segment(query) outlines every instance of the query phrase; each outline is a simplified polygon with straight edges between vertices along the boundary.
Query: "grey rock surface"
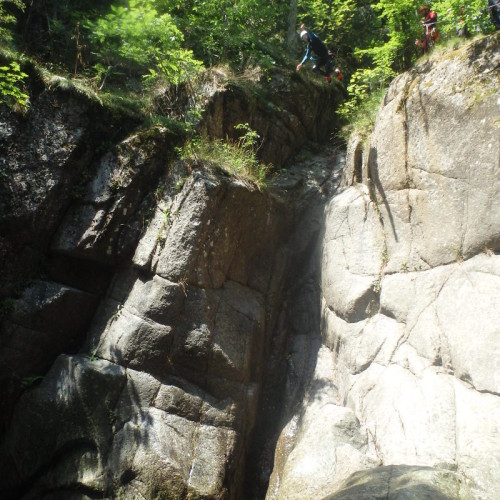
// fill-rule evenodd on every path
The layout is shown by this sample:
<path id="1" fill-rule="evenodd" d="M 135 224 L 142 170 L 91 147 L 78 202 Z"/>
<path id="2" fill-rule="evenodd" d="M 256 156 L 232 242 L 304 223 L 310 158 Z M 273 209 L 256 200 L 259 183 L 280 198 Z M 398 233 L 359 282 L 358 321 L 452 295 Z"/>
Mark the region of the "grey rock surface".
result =
<path id="1" fill-rule="evenodd" d="M 194 169 L 168 159 L 175 141 L 167 129 L 119 134 L 100 153 L 86 149 L 90 124 L 85 117 L 92 106 L 80 97 L 42 91 L 25 123 L 1 110 L 0 149 L 15 135 L 42 123 L 29 148 L 21 141 L 12 152 L 11 183 L 0 188 L 0 255 L 5 263 L 19 253 L 1 279 L 12 294 L 16 272 L 30 262 L 22 277 L 32 280 L 7 304 L 0 331 L 1 395 L 7 403 L 0 421 L 0 488 L 13 498 L 136 498 L 209 499 L 264 498 L 275 499 L 456 498 L 489 500 L 500 497 L 500 482 L 496 473 L 500 463 L 500 352 L 500 214 L 498 210 L 500 139 L 498 128 L 499 38 L 491 35 L 431 59 L 393 82 L 384 100 L 369 145 L 356 137 L 348 148 L 342 192 L 336 192 L 343 160 L 329 149 L 302 156 L 264 191 L 197 164 Z M 207 93 L 208 113 L 201 125 L 202 133 L 221 138 L 237 123 L 248 121 L 266 137 L 261 153 L 265 159 L 289 158 L 307 139 L 321 140 L 329 122 L 322 89 L 297 104 L 290 98 L 305 85 L 296 75 L 285 84 L 279 71 L 272 76 L 271 89 L 282 88 L 268 107 L 236 85 Z M 26 165 L 37 158 L 45 168 L 33 175 Z M 33 229 L 48 214 L 46 229 Z"/>
<path id="2" fill-rule="evenodd" d="M 322 500 L 432 500 L 446 500 L 458 498 L 463 498 L 459 480 L 455 472 L 443 470 L 437 470 L 427 467 L 396 465 L 392 465 L 355 473 L 343 485 L 339 492 L 326 497 Z"/>
<path id="3" fill-rule="evenodd" d="M 284 346 L 273 343 L 292 262 L 291 240 L 305 252 L 320 228 L 318 220 L 298 236 L 294 228 L 301 216 L 300 200 L 328 190 L 331 169 L 297 169 L 293 182 L 284 182 L 271 194 L 196 164 L 194 169 L 180 161 L 172 161 L 173 149 L 183 138 L 164 126 L 136 130 L 137 120 L 94 102 L 63 79 L 53 79 L 48 86 L 39 81 L 25 117 L 0 109 L 0 142 L 2 178 L 9 178 L 0 187 L 0 296 L 2 300 L 0 336 L 1 395 L 5 403 L 0 422 L 0 462 L 3 472 L 0 487 L 13 497 L 52 497 L 169 498 L 238 498 L 243 488 L 246 449 L 250 444 L 271 351 L 278 360 Z M 322 109 L 325 100 L 335 105 L 336 94 L 319 86 L 290 111 L 284 106 L 292 96 L 305 90 L 307 82 L 298 77 L 275 72 L 263 95 L 226 81 L 228 76 L 216 71 L 204 76 L 196 99 L 207 109 L 200 130 L 209 137 L 234 137 L 234 124 L 249 122 L 262 137 L 261 158 L 281 165 L 308 140 L 325 140 L 335 119 L 332 112 L 319 122 L 310 113 Z M 180 100 L 175 112 L 177 117 L 194 103 Z M 162 107 L 162 96 L 157 94 L 154 106 Z M 40 445 L 35 444 L 45 425 Z"/>
<path id="4" fill-rule="evenodd" d="M 300 414 L 293 417 L 283 430 L 277 447 L 275 466 L 266 499 L 290 499 L 319 498 L 327 491 L 335 491 L 352 472 L 378 466 L 378 458 L 366 456 L 367 446 L 366 436 L 362 434 L 359 423 L 353 411 L 343 406 L 333 382 L 334 376 L 333 360 L 329 350 L 323 346 L 318 350 L 316 367 Z"/>
<path id="5" fill-rule="evenodd" d="M 322 344 L 317 361 L 317 370 L 328 348 L 332 374 L 327 376 L 335 403 L 351 413 L 362 444 L 357 450 L 365 460 L 343 461 L 345 469 L 338 472 L 332 457 L 340 439 L 329 432 L 334 416 L 322 418 L 327 406 L 315 409 L 318 422 L 304 417 L 317 403 L 306 400 L 289 414 L 278 442 L 268 498 L 323 498 L 334 499 L 401 498 L 494 499 L 500 495 L 500 482 L 495 472 L 500 463 L 500 392 L 499 388 L 500 320 L 500 214 L 496 200 L 500 191 L 499 71 L 499 36 L 491 36 L 434 57 L 393 81 L 383 101 L 368 145 L 355 136 L 348 147 L 342 192 L 334 196 L 325 210 L 325 231 L 322 250 L 321 329 Z M 309 478 L 295 465 L 311 456 L 311 464 L 323 464 Z M 302 377 L 310 391 L 315 387 L 316 375 Z"/>

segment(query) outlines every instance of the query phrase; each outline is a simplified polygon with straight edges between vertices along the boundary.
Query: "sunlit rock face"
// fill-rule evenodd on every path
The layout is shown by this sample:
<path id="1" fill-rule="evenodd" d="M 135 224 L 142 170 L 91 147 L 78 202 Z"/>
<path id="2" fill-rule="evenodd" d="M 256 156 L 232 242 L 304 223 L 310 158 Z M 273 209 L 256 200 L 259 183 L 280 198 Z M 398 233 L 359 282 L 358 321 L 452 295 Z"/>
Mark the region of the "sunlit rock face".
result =
<path id="1" fill-rule="evenodd" d="M 0 146 L 8 159 L 9 183 L 2 184 L 0 254 L 6 272 L 0 277 L 5 305 L 0 332 L 0 390 L 5 403 L 1 417 L 0 489 L 12 498 L 54 499 L 123 498 L 279 499 L 452 498 L 500 498 L 499 463 L 500 224 L 498 197 L 500 189 L 498 37 L 492 36 L 434 58 L 395 80 L 385 98 L 370 142 L 357 140 L 349 146 L 342 190 L 337 190 L 343 159 L 328 147 L 299 157 L 264 190 L 202 165 L 172 161 L 173 149 L 182 139 L 168 129 L 136 130 L 133 121 L 119 120 L 119 132 L 106 134 L 94 122 L 106 115 L 78 95 L 46 89 L 32 99 L 31 114 L 23 118 L 1 109 Z M 201 132 L 223 138 L 238 123 L 248 122 L 265 137 L 261 153 L 269 162 L 291 157 L 308 140 L 324 140 L 333 118 L 324 109 L 335 101 L 334 90 L 307 87 L 308 100 L 293 99 L 309 85 L 296 75 L 287 82 L 278 71 L 267 95 L 277 94 L 269 107 L 240 87 L 211 88 Z M 9 149 L 11 139 L 33 131 L 32 148 L 27 135 Z"/>
<path id="2" fill-rule="evenodd" d="M 500 363 L 500 203 L 500 151 L 499 36 L 492 36 L 435 57 L 394 80 L 382 103 L 373 134 L 365 145 L 356 137 L 349 146 L 342 192 L 332 198 L 326 209 L 322 259 L 322 345 L 306 398 L 290 416 L 278 443 L 268 499 L 309 498 L 349 499 L 378 498 L 497 498 L 500 494 L 500 480 L 495 472 L 500 464 Z M 349 411 L 356 425 L 339 427 L 339 415 Z M 319 376 L 322 359 L 330 356 L 330 376 Z M 342 459 L 347 444 L 355 449 Z M 302 472 L 309 467 L 315 470 L 308 478 Z M 328 380 L 328 386 L 318 387 L 318 380 Z"/>

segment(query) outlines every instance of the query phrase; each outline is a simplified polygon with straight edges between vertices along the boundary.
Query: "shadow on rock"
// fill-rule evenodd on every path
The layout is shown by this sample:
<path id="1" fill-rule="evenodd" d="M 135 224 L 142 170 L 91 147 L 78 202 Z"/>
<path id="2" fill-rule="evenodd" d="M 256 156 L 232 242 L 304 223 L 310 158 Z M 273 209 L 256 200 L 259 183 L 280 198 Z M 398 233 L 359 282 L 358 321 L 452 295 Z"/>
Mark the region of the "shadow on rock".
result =
<path id="1" fill-rule="evenodd" d="M 323 500 L 363 500 L 368 499 L 379 500 L 421 500 L 425 499 L 434 500 L 447 500 L 460 498 L 460 482 L 458 477 L 454 472 L 447 470 L 441 470 L 429 467 L 401 465 L 392 465 L 354 473 L 344 484 L 340 491 L 332 495 L 323 498 Z"/>

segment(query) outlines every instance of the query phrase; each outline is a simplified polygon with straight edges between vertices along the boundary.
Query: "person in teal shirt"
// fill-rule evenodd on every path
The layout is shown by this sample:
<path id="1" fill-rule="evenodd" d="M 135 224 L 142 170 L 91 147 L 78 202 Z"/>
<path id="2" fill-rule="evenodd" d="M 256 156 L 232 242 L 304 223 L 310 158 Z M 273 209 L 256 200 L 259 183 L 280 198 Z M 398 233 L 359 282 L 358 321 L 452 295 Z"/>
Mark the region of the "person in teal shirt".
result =
<path id="1" fill-rule="evenodd" d="M 301 30 L 300 37 L 307 45 L 306 52 L 301 62 L 297 65 L 296 69 L 298 72 L 309 59 L 314 62 L 312 70 L 325 75 L 326 81 L 331 84 L 332 60 L 328 49 L 325 45 L 314 32 L 305 30 L 305 24 L 301 24 Z M 313 52 L 316 56 L 311 56 Z M 321 69 L 324 65 L 325 69 Z"/>

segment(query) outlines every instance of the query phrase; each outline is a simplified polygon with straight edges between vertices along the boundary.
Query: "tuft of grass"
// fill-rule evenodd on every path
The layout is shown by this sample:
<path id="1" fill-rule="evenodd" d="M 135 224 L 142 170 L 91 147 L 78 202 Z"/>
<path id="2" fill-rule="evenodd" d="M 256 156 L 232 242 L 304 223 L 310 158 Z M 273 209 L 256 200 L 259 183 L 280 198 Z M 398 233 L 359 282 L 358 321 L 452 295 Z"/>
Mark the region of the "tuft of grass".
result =
<path id="1" fill-rule="evenodd" d="M 426 53 L 417 60 L 417 65 L 428 60 L 433 56 L 438 58 L 457 57 L 455 51 L 465 46 L 469 46 L 476 41 L 485 38 L 486 35 L 482 34 L 478 34 L 473 37 L 465 38 L 466 37 L 451 36 L 443 40 L 441 36 L 431 52 Z"/>
<path id="2" fill-rule="evenodd" d="M 203 164 L 222 171 L 247 183 L 254 184 L 260 189 L 266 187 L 266 179 L 272 167 L 259 161 L 257 157 L 257 145 L 258 135 L 246 123 L 235 127 L 246 132 L 237 140 L 222 140 L 218 139 L 212 140 L 200 137 L 196 137 L 187 142 L 180 151 L 181 158 L 189 164 Z"/>

